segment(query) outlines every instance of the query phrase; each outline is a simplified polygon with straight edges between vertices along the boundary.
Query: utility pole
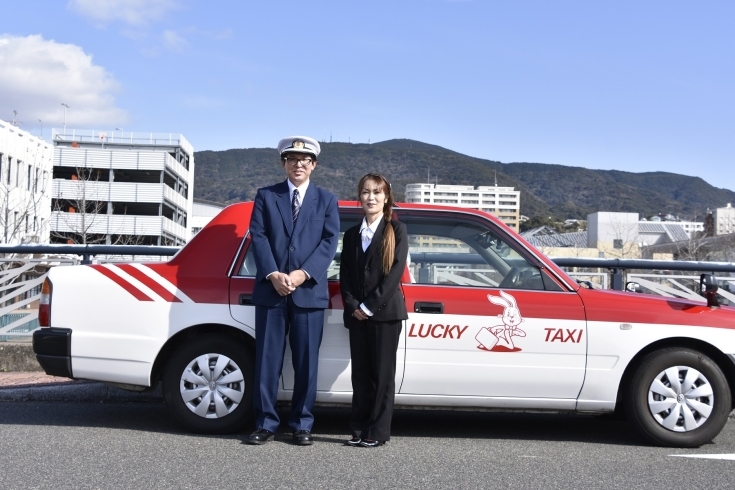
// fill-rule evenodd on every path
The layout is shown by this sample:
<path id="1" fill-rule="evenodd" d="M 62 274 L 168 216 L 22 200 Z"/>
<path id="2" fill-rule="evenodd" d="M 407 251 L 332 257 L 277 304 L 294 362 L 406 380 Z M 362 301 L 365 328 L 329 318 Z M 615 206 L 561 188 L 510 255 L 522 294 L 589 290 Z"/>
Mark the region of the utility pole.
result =
<path id="1" fill-rule="evenodd" d="M 64 108 L 63 130 L 64 136 L 66 133 L 66 112 L 69 107 L 66 103 L 61 103 L 61 104 Z"/>
<path id="2" fill-rule="evenodd" d="M 41 136 L 40 136 L 43 141 L 43 121 L 40 119 L 38 119 L 38 120 L 41 125 Z"/>

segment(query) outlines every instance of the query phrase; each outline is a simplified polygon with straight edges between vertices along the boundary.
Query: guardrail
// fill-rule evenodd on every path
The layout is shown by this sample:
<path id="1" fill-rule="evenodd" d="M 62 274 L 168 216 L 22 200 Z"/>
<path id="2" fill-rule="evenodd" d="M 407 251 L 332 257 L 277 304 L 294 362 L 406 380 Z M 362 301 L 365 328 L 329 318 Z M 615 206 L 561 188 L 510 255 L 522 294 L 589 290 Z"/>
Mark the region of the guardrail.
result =
<path id="1" fill-rule="evenodd" d="M 153 256 L 166 257 L 175 255 L 181 247 L 126 245 L 91 245 L 0 245 L 0 254 L 10 254 L 10 257 L 0 257 L 0 341 L 32 335 L 32 331 L 38 327 L 37 310 L 32 307 L 40 296 L 40 287 L 50 267 L 92 263 L 92 257 L 106 256 L 106 261 L 117 261 L 109 257 L 130 257 L 134 260 Z M 735 304 L 735 263 L 617 259 L 552 258 L 558 266 L 568 269 L 594 269 L 581 271 L 572 270 L 567 273 L 574 277 L 592 277 L 599 281 L 598 287 L 607 288 L 608 278 L 612 289 L 624 290 L 626 279 L 637 282 L 645 289 L 654 294 L 704 301 L 697 293 L 699 275 L 672 274 L 670 271 L 720 274 L 729 273 L 731 277 L 721 275 L 717 278 L 721 285 L 718 295 L 731 304 Z M 417 253 L 411 253 L 411 263 L 442 269 L 448 269 L 446 273 L 457 272 L 443 266 L 446 264 L 477 266 L 487 265 L 478 254 L 466 253 Z M 654 274 L 641 273 L 636 271 L 660 271 Z M 491 287 L 478 281 L 477 285 Z"/>

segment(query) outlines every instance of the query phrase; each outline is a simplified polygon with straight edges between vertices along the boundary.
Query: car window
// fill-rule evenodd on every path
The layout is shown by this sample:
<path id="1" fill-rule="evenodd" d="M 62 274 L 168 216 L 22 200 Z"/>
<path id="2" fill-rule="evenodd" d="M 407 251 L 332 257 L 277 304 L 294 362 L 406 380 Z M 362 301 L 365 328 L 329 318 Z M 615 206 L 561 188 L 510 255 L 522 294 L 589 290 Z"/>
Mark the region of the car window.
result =
<path id="1" fill-rule="evenodd" d="M 460 214 L 444 217 L 437 215 L 403 213 L 400 219 L 407 225 L 409 248 L 409 267 L 413 283 L 449 286 L 491 287 L 496 288 L 543 290 L 544 285 L 540 270 L 531 264 L 498 233 L 491 228 L 490 224 L 486 225 L 471 220 L 463 221 Z"/>
<path id="2" fill-rule="evenodd" d="M 449 286 L 496 287 L 511 289 L 522 289 L 543 290 L 544 286 L 539 269 L 533 266 L 505 240 L 489 226 L 470 220 L 464 221 L 455 214 L 447 217 L 430 212 L 407 212 L 396 209 L 396 217 L 407 225 L 409 246 L 409 272 L 413 283 Z M 340 210 L 340 233 L 337 251 L 327 273 L 329 280 L 339 280 L 339 270 L 343 236 L 345 231 L 361 222 L 363 216 L 360 209 L 344 209 Z M 257 271 L 253 254 L 253 248 L 249 246 L 237 276 L 254 277 Z"/>
<path id="3" fill-rule="evenodd" d="M 339 280 L 340 259 L 342 247 L 342 241 L 345 231 L 361 222 L 363 216 L 359 207 L 355 209 L 340 209 L 340 232 L 337 251 L 328 269 L 327 275 L 329 280 Z M 248 246 L 245 257 L 236 276 L 253 277 L 257 274 L 257 269 L 253 253 L 253 247 Z"/>

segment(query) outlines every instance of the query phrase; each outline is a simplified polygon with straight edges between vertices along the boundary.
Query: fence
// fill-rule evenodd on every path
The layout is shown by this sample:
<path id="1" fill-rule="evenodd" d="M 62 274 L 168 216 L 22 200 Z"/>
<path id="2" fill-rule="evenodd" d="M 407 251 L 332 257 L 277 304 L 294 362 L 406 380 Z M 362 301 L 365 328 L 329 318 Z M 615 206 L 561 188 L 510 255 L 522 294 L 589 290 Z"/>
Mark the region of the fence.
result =
<path id="1" fill-rule="evenodd" d="M 178 251 L 179 247 L 136 246 L 124 245 L 19 245 L 15 246 L 0 246 L 0 254 L 11 254 L 11 257 L 0 258 L 0 341 L 21 337 L 29 337 L 38 326 L 37 302 L 40 298 L 40 287 L 51 267 L 91 263 L 92 257 L 104 256 L 99 262 L 116 262 L 124 259 L 142 261 L 172 256 Z M 718 293 L 722 304 L 735 304 L 735 263 L 608 259 L 556 258 L 553 262 L 567 270 L 569 275 L 593 288 L 623 290 L 626 280 L 638 283 L 645 292 L 668 297 L 675 297 L 705 302 L 698 293 L 699 273 L 705 272 L 714 274 L 720 285 Z M 461 284 L 490 287 L 497 284 L 476 260 L 468 260 L 469 254 L 460 254 L 474 276 L 457 276 L 457 259 L 449 254 L 412 254 L 412 260 L 418 267 L 415 274 L 424 278 L 451 278 L 461 280 Z M 446 267 L 446 263 L 455 263 L 455 268 Z"/>

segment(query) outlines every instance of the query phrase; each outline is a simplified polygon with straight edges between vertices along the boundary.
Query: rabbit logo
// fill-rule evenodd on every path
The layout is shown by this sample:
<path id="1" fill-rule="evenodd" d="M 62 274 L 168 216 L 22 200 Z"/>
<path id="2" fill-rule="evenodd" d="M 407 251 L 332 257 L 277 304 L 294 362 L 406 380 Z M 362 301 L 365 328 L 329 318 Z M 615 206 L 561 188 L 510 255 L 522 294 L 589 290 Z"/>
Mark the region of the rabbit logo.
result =
<path id="1" fill-rule="evenodd" d="M 522 350 L 514 345 L 513 337 L 525 337 L 526 333 L 518 327 L 523 321 L 515 299 L 512 295 L 500 291 L 500 297 L 488 295 L 488 300 L 495 305 L 503 306 L 504 310 L 502 314 L 498 316 L 502 323 L 489 327 L 482 327 L 475 338 L 478 343 L 478 349 L 496 352 L 517 352 Z"/>

